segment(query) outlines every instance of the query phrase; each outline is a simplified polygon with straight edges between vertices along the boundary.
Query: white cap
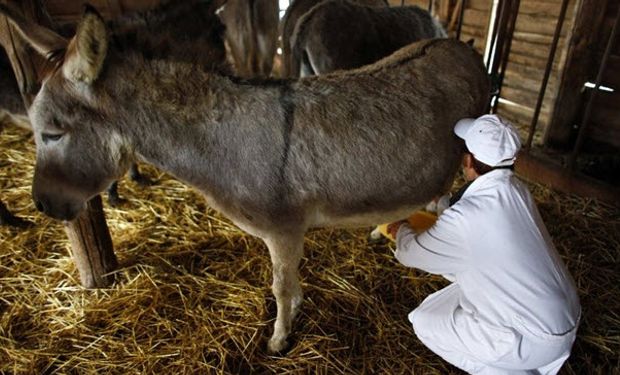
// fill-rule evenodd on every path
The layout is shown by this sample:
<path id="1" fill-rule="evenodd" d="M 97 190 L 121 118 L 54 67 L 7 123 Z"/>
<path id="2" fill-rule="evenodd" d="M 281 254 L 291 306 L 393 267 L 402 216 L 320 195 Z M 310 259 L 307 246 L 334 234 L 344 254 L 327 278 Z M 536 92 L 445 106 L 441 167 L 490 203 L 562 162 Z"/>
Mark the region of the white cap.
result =
<path id="1" fill-rule="evenodd" d="M 509 123 L 502 120 L 496 115 L 484 115 L 476 119 L 466 118 L 457 122 L 454 129 L 455 134 L 464 140 L 468 149 L 477 160 L 492 167 L 508 166 L 513 164 L 517 154 L 521 147 L 521 144 L 518 133 L 514 127 Z"/>

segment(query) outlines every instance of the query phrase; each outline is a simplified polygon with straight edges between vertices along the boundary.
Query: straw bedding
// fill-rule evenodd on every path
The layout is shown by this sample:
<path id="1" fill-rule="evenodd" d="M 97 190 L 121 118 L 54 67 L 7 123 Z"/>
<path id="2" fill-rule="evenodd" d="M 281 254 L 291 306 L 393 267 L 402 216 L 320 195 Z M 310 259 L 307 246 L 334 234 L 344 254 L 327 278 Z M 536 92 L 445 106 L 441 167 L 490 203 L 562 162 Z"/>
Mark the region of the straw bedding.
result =
<path id="1" fill-rule="evenodd" d="M 158 185 L 144 190 L 124 180 L 120 191 L 130 202 L 118 209 L 106 207 L 106 215 L 121 267 L 116 276 L 117 281 L 110 289 L 86 290 L 81 287 L 62 225 L 37 213 L 29 196 L 35 153 L 30 133 L 8 126 L 0 137 L 1 198 L 11 210 L 36 223 L 31 229 L 0 228 L 0 373 L 109 373 L 130 374 L 153 373 L 326 373 L 333 374 L 392 373 L 441 374 L 460 373 L 429 351 L 416 339 L 405 316 L 430 293 L 447 284 L 442 278 L 397 265 L 388 243 L 370 243 L 367 239 L 369 228 L 354 230 L 319 229 L 308 234 L 301 272 L 305 300 L 294 328 L 292 349 L 285 357 L 269 356 L 265 349 L 275 315 L 275 302 L 270 292 L 271 274 L 267 248 L 258 240 L 246 235 L 208 207 L 198 193 L 150 167 L 144 171 L 158 180 Z M 620 210 L 595 201 L 552 192 L 540 186 L 531 186 L 558 249 L 576 279 L 585 312 L 572 355 L 562 374 L 620 374 L 620 266 Z"/>

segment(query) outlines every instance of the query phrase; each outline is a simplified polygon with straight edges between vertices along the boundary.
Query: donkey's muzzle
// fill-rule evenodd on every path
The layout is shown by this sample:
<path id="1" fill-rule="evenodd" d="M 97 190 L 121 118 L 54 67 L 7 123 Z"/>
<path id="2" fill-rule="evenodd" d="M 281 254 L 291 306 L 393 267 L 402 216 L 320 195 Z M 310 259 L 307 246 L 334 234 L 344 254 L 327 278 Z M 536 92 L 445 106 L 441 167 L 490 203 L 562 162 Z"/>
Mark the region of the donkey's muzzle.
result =
<path id="1" fill-rule="evenodd" d="M 55 219 L 69 221 L 75 219 L 82 209 L 82 205 L 75 204 L 70 202 L 56 202 L 44 196 L 33 194 L 33 198 L 35 206 L 38 210 L 46 215 Z"/>

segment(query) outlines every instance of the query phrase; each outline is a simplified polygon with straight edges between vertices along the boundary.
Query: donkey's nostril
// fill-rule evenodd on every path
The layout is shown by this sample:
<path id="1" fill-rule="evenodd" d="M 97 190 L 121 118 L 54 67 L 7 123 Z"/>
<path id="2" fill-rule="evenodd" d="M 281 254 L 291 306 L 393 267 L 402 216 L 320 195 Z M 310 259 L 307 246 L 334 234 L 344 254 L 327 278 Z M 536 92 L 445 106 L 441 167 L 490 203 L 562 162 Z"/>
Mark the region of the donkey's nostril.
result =
<path id="1" fill-rule="evenodd" d="M 40 202 L 42 201 L 37 200 L 36 202 L 35 200 L 35 205 L 38 211 L 43 212 L 44 210 L 44 205 Z"/>

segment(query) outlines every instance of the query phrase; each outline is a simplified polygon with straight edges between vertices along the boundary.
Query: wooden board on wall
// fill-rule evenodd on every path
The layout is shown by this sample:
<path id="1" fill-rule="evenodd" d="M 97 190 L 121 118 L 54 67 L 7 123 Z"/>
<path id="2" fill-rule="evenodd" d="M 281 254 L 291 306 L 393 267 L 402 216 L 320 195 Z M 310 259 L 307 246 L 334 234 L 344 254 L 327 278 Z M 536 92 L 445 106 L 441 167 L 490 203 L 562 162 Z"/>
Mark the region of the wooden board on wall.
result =
<path id="1" fill-rule="evenodd" d="M 120 15 L 127 12 L 142 11 L 151 9 L 161 3 L 161 0 L 89 0 L 89 3 L 101 13 L 103 17 L 109 19 Z M 45 2 L 47 10 L 54 20 L 60 24 L 69 23 L 73 23 L 80 19 L 83 9 L 84 1 L 78 0 L 49 0 Z"/>
<path id="2" fill-rule="evenodd" d="M 555 30 L 561 7 L 561 1 L 545 1 L 521 0 L 519 14 L 516 20 L 514 35 L 502 92 L 501 97 L 520 106 L 527 107 L 527 111 L 505 104 L 498 107 L 498 113 L 514 119 L 520 127 L 530 126 L 540 90 Z M 574 6 L 576 0 L 571 0 L 568 5 L 566 17 L 561 31 L 557 49 L 542 105 L 537 128 L 536 142 L 543 140 L 542 132 L 544 133 L 550 121 L 550 117 L 559 89 L 559 77 L 562 71 L 570 34 L 575 15 Z"/>
<path id="3" fill-rule="evenodd" d="M 589 97 L 588 92 L 584 93 L 584 85 L 587 81 L 594 82 L 611 29 L 612 23 L 616 16 L 620 2 L 613 0 L 581 0 L 578 4 L 577 10 L 580 16 L 573 30 L 573 34 L 567 55 L 567 67 L 560 80 L 559 97 L 554 109 L 553 118 L 546 136 L 546 142 L 551 146 L 562 148 L 568 148 L 572 147 L 577 125 L 581 123 L 583 112 Z M 586 136 L 617 147 L 620 143 L 616 126 L 620 126 L 612 119 L 620 117 L 620 99 L 618 91 L 620 87 L 614 85 L 616 92 L 614 96 L 600 91 L 594 104 L 593 113 L 599 118 L 592 121 Z M 620 81 L 620 71 L 616 62 L 620 57 L 620 40 L 617 40 L 613 55 L 604 76 L 604 83 L 609 83 L 615 85 Z M 600 119 L 600 113 L 608 113 L 610 120 Z M 617 111 L 607 111 L 608 107 Z"/>

